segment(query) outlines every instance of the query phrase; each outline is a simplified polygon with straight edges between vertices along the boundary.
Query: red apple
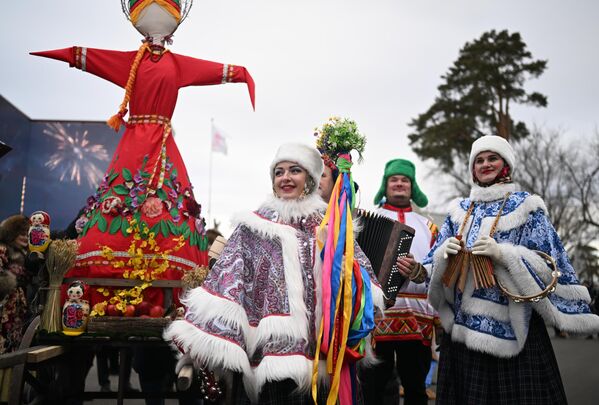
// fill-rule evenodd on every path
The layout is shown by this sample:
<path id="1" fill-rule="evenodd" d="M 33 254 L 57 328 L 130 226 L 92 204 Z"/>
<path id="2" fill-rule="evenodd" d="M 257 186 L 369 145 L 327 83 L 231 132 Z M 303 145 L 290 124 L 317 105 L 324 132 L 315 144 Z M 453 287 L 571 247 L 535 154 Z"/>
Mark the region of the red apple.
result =
<path id="1" fill-rule="evenodd" d="M 152 306 L 153 305 L 146 301 L 143 301 L 137 305 L 137 311 L 138 315 L 149 315 L 152 307 Z"/>
<path id="2" fill-rule="evenodd" d="M 164 312 L 164 310 L 162 306 L 156 305 L 151 308 L 150 311 L 149 316 L 155 318 L 159 318 L 163 316 Z"/>
<path id="3" fill-rule="evenodd" d="M 105 311 L 108 316 L 121 316 L 121 314 L 119 310 L 117 310 L 116 306 L 113 304 L 108 304 Z"/>
<path id="4" fill-rule="evenodd" d="M 125 317 L 131 317 L 135 316 L 135 306 L 130 304 L 129 303 L 126 307 L 124 314 Z"/>

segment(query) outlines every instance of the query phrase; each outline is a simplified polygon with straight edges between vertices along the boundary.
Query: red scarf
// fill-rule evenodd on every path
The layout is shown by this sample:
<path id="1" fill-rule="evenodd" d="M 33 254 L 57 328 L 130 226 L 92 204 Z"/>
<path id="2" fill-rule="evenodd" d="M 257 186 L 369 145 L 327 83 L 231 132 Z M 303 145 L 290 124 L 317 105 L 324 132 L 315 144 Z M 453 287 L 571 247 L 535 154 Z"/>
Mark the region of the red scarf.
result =
<path id="1" fill-rule="evenodd" d="M 383 204 L 382 208 L 392 211 L 397 212 L 398 217 L 398 221 L 402 223 L 405 223 L 405 213 L 408 212 L 412 212 L 412 208 L 411 206 L 403 207 L 404 208 L 400 207 L 393 206 L 387 203 Z"/>

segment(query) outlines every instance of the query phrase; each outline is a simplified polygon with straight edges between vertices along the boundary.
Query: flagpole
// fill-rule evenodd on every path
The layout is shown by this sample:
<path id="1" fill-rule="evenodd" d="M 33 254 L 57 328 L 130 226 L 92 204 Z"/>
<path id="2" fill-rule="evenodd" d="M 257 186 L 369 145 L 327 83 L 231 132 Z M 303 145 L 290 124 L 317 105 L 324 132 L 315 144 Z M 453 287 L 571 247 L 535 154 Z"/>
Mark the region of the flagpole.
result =
<path id="1" fill-rule="evenodd" d="M 211 205 L 212 183 L 212 171 L 213 149 L 213 141 L 214 143 L 213 137 L 214 125 L 213 123 L 215 118 L 211 118 L 211 126 L 210 137 L 211 141 L 210 144 L 209 167 L 209 178 L 208 201 L 208 215 L 207 228 L 211 228 L 210 222 L 211 220 Z"/>

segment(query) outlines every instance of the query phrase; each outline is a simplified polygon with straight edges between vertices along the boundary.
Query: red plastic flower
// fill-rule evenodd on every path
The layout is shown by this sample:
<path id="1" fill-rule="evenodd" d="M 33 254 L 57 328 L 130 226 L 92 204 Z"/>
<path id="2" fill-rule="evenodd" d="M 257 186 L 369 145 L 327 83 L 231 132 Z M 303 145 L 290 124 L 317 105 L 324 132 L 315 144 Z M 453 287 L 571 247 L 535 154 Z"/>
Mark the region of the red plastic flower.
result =
<path id="1" fill-rule="evenodd" d="M 141 210 L 144 215 L 150 218 L 156 217 L 162 214 L 163 208 L 162 202 L 159 198 L 155 197 L 148 197 L 142 206 Z"/>
<path id="2" fill-rule="evenodd" d="M 109 214 L 115 216 L 119 214 L 122 209 L 122 202 L 120 198 L 112 196 L 114 197 L 108 197 L 102 202 L 101 207 L 101 212 L 104 214 Z"/>

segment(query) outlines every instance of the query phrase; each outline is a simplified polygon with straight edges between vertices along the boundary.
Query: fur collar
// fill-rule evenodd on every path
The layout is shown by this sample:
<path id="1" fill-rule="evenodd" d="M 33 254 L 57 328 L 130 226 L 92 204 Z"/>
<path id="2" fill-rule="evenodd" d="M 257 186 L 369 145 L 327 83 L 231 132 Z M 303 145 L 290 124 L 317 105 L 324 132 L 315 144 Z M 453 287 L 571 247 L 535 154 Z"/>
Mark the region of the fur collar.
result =
<path id="1" fill-rule="evenodd" d="M 479 201 L 484 202 L 488 202 L 503 199 L 506 193 L 512 193 L 516 191 L 516 187 L 514 183 L 509 183 L 505 184 L 497 184 L 487 187 L 481 187 L 477 185 L 472 185 L 470 196 L 470 200 L 477 202 Z"/>
<path id="2" fill-rule="evenodd" d="M 326 211 L 327 205 L 317 193 L 313 193 L 303 199 L 289 200 L 280 199 L 274 196 L 271 196 L 261 205 L 260 210 L 265 209 L 271 210 L 279 214 L 277 220 L 284 223 L 290 223 L 317 213 L 323 213 Z"/>

